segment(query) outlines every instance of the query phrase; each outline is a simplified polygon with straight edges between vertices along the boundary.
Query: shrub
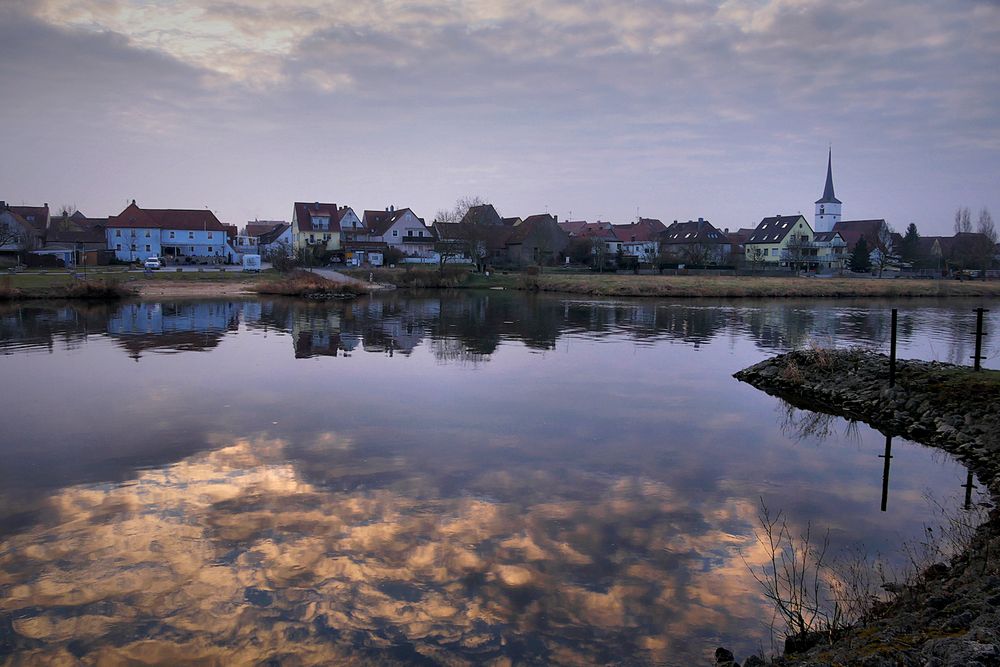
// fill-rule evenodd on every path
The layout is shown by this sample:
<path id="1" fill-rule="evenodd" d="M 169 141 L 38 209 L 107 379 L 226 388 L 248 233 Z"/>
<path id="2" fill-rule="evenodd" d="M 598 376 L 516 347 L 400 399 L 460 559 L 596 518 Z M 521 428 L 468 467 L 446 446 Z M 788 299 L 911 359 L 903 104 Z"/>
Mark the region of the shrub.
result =
<path id="1" fill-rule="evenodd" d="M 306 271 L 296 270 L 283 279 L 258 283 L 253 290 L 260 294 L 276 295 L 317 299 L 332 299 L 353 298 L 369 292 L 367 287 L 353 283 L 340 283 L 331 281 Z"/>

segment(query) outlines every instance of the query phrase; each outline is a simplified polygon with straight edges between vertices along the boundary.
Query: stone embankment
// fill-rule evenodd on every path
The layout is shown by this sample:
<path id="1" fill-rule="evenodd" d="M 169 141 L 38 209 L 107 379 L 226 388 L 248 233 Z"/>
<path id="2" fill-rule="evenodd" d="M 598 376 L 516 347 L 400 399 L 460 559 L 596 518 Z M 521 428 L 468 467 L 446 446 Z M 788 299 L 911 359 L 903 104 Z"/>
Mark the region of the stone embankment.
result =
<path id="1" fill-rule="evenodd" d="M 801 654 L 787 654 L 773 662 L 782 665 L 949 666 L 1000 665 L 1000 511 L 996 510 L 1000 483 L 1000 371 L 980 371 L 935 362 L 897 361 L 895 387 L 889 387 L 889 358 L 867 351 L 814 349 L 792 352 L 757 364 L 737 373 L 734 377 L 800 407 L 862 421 L 884 432 L 943 449 L 962 461 L 988 489 L 994 507 L 985 523 L 978 528 L 968 548 L 945 563 L 934 564 L 879 608 L 876 621 L 852 628 L 832 643 L 821 644 Z"/>

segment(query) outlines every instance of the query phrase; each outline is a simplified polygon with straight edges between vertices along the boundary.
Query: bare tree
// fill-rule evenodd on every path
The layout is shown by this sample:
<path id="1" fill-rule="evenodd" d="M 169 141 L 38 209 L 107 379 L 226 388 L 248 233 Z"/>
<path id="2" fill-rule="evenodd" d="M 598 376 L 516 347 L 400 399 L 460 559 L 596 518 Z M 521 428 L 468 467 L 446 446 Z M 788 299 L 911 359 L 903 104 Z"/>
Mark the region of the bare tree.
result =
<path id="1" fill-rule="evenodd" d="M 751 270 L 757 270 L 761 268 L 766 260 L 766 249 L 757 246 L 753 246 L 747 256 L 747 258 L 751 266 Z"/>
<path id="2" fill-rule="evenodd" d="M 18 243 L 22 235 L 22 231 L 14 225 L 1 220 L 0 221 L 0 248 L 9 244 Z"/>
<path id="3" fill-rule="evenodd" d="M 460 222 L 465 216 L 470 208 L 486 204 L 485 199 L 478 195 L 467 195 L 458 198 L 451 209 L 440 209 L 435 215 L 435 221 L 439 222 L 454 223 Z"/>
<path id="4" fill-rule="evenodd" d="M 971 210 L 967 207 L 960 207 L 956 210 L 954 224 L 954 231 L 956 234 L 961 233 L 967 233 L 972 231 Z"/>
<path id="5" fill-rule="evenodd" d="M 878 272 L 878 276 L 881 277 L 884 270 L 891 264 L 894 259 L 893 253 L 894 251 L 892 239 L 893 231 L 891 227 L 887 224 L 881 226 L 877 233 L 875 258 L 874 265 Z"/>
<path id="6" fill-rule="evenodd" d="M 598 271 L 603 273 L 607 256 L 607 246 L 603 238 L 592 237 L 591 244 L 593 260 L 598 268 Z"/>
<path id="7" fill-rule="evenodd" d="M 977 231 L 987 237 L 991 243 L 995 245 L 998 241 L 998 235 L 991 215 L 987 207 L 983 207 L 979 213 L 977 227 Z"/>

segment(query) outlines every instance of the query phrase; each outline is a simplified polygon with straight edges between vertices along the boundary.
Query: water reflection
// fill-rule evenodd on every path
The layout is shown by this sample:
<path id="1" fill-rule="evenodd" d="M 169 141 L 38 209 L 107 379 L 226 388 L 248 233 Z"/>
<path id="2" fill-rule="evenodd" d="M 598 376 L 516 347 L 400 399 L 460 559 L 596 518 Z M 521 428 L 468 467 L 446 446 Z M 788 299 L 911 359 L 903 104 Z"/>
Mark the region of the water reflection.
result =
<path id="1" fill-rule="evenodd" d="M 250 330 L 289 332 L 295 358 L 348 355 L 356 351 L 408 356 L 421 344 L 428 344 L 439 361 L 485 363 L 505 340 L 516 341 L 538 351 L 554 350 L 560 339 L 581 335 L 592 337 L 623 335 L 642 345 L 667 340 L 689 344 L 696 348 L 723 337 L 750 338 L 761 351 L 782 351 L 808 345 L 860 345 L 883 350 L 888 342 L 890 304 L 876 301 L 740 301 L 735 305 L 702 300 L 668 303 L 658 300 L 583 300 L 553 296 L 490 292 L 443 296 L 386 296 L 336 304 L 308 303 L 285 300 L 127 303 L 119 306 L 55 305 L 0 305 L 0 351 L 50 349 L 57 341 L 69 348 L 81 345 L 89 335 L 104 333 L 114 338 L 137 361 L 145 351 L 190 351 L 210 349 L 237 331 L 241 322 Z M 979 300 L 953 300 L 929 304 L 925 302 L 900 309 L 899 328 L 900 353 L 966 365 L 974 345 L 972 307 L 980 304 Z M 984 342 L 985 367 L 997 367 L 1000 318 L 995 307 Z"/>
<path id="2" fill-rule="evenodd" d="M 729 376 L 776 348 L 830 334 L 840 343 L 881 332 L 887 317 L 851 304 L 745 304 L 586 301 L 541 295 L 463 294 L 407 297 L 398 295 L 333 305 L 273 300 L 136 303 L 112 307 L 11 305 L 0 311 L 0 373 L 14 385 L 0 450 L 0 660 L 25 663 L 154 661 L 241 664 L 271 659 L 283 664 L 396 663 L 705 663 L 717 644 L 732 646 L 745 655 L 766 639 L 767 609 L 738 555 L 762 562 L 752 534 L 760 497 L 800 526 L 829 527 L 837 546 L 864 544 L 885 553 L 923 531 L 925 489 L 948 490 L 949 507 L 961 505 L 967 472 L 950 459 L 898 439 L 893 445 L 891 500 L 880 513 L 883 437 L 867 427 L 786 407 Z M 913 351 L 941 342 L 958 311 L 936 305 L 913 317 L 907 340 Z"/>
<path id="3" fill-rule="evenodd" d="M 48 662 L 69 651 L 95 662 L 215 660 L 222 665 L 297 657 L 311 664 L 358 663 L 377 657 L 391 663 L 426 657 L 441 662 L 483 662 L 499 659 L 581 664 L 622 659 L 662 662 L 685 648 L 683 643 L 730 624 L 734 615 L 747 622 L 766 613 L 755 591 L 747 590 L 743 565 L 734 555 L 738 545 L 751 557 L 764 557 L 747 538 L 722 528 L 753 520 L 753 503 L 739 503 L 702 517 L 665 484 L 639 478 L 534 473 L 530 485 L 549 490 L 544 498 L 521 499 L 509 492 L 525 484 L 498 470 L 478 480 L 486 494 L 442 498 L 429 489 L 386 486 L 344 492 L 306 481 L 287 460 L 286 443 L 277 439 L 237 440 L 163 469 L 142 472 L 131 484 L 71 487 L 50 498 L 51 517 L 44 527 L 13 536 L 0 545 L 0 585 L 6 592 L 0 608 L 13 625 L 15 648 L 23 659 Z M 337 470 L 327 472 L 327 482 L 336 485 Z"/>

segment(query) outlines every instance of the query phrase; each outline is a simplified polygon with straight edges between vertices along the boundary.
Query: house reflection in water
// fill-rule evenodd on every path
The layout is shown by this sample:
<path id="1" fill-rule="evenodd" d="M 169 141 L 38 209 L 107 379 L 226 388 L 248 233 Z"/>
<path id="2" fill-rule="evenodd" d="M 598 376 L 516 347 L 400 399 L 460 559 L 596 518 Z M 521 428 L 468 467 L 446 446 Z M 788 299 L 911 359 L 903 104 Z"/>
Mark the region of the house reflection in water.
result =
<path id="1" fill-rule="evenodd" d="M 237 331 L 242 303 L 225 301 L 205 302 L 161 302 L 124 304 L 108 318 L 107 334 L 129 352 L 129 356 L 138 361 L 144 351 L 170 352 L 201 351 L 217 347 L 226 333 Z"/>

